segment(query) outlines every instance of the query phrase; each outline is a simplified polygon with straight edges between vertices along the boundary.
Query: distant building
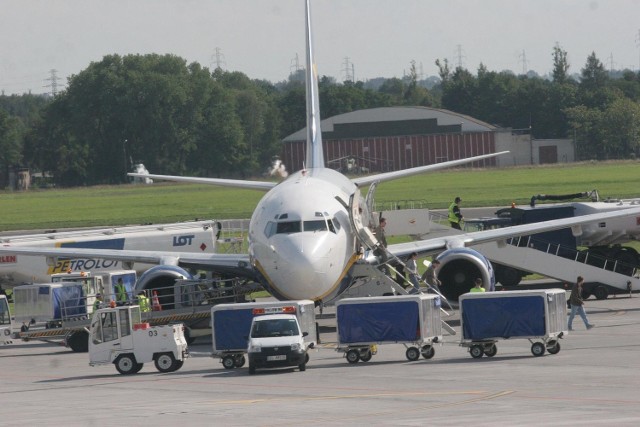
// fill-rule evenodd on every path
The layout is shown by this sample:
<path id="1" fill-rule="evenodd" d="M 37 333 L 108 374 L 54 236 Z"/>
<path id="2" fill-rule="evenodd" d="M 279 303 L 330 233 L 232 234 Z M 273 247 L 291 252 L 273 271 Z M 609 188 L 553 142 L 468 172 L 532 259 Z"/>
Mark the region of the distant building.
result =
<path id="1" fill-rule="evenodd" d="M 574 162 L 574 146 L 572 140 L 532 140 L 529 130 L 513 130 L 509 128 L 500 128 L 468 116 L 441 109 L 425 107 L 384 107 L 356 111 L 324 119 L 321 124 L 326 166 L 348 173 L 386 172 L 502 151 L 511 151 L 507 155 L 472 163 L 470 167 L 507 166 L 529 164 Z M 298 170 L 302 168 L 305 156 L 306 129 L 302 129 L 284 138 L 282 160 L 289 170 Z"/>

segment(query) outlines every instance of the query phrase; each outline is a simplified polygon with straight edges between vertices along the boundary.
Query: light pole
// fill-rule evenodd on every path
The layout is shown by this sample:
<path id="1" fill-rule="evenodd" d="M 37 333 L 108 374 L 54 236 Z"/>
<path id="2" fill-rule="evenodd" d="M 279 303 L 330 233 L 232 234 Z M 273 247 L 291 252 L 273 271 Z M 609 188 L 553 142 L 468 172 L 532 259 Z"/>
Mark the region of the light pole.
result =
<path id="1" fill-rule="evenodd" d="M 124 172 L 125 176 L 128 171 L 127 166 L 126 143 L 127 145 L 128 140 L 126 139 L 124 139 L 123 144 L 123 156 L 124 164 L 123 162 L 124 168 Z"/>

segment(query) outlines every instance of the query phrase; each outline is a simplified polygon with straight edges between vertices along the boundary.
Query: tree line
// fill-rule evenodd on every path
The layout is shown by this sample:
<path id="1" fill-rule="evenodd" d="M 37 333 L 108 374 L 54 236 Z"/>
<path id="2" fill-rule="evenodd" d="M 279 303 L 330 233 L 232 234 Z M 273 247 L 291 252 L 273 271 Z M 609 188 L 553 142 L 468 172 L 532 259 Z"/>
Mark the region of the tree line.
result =
<path id="1" fill-rule="evenodd" d="M 304 72 L 300 71 L 279 83 L 251 79 L 242 73 L 217 69 L 213 71 L 173 55 L 145 55 L 109 55 L 69 78 L 67 88 L 55 97 L 24 95 L 0 96 L 0 170 L 4 177 L 9 169 L 19 166 L 52 173 L 56 184 L 66 186 L 122 183 L 134 163 L 142 162 L 155 173 L 219 177 L 244 177 L 261 175 L 281 149 L 281 139 L 306 125 Z M 551 78 L 490 71 L 482 63 L 475 74 L 462 67 L 450 68 L 447 61 L 436 61 L 441 81 L 429 89 L 419 79 L 413 61 L 407 77 L 384 79 L 378 86 L 360 81 L 339 83 L 326 76 L 319 80 L 321 116 L 328 117 L 361 109 L 406 105 L 442 108 L 468 115 L 495 125 L 530 131 L 535 138 L 572 138 L 576 141 L 579 159 L 606 159 L 634 157 L 638 153 L 640 134 L 640 74 L 627 70 L 613 77 L 593 53 L 589 56 L 577 79 L 571 76 L 566 52 L 557 45 L 552 52 L 553 70 Z"/>

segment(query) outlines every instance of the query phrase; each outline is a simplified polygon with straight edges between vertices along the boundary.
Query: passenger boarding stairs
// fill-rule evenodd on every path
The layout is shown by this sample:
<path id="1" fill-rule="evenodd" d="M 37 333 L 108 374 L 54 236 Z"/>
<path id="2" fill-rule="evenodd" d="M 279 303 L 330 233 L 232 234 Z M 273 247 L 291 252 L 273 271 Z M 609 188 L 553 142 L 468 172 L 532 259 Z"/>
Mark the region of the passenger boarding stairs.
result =
<path id="1" fill-rule="evenodd" d="M 608 287 L 630 292 L 640 290 L 640 278 L 636 270 L 615 260 L 602 260 L 602 266 L 589 265 L 589 255 L 574 249 L 564 248 L 556 244 L 547 244 L 545 250 L 533 248 L 533 236 L 526 236 L 519 238 L 513 238 L 505 241 L 485 243 L 471 246 L 493 262 L 543 275 L 547 277 L 573 284 L 578 276 L 584 276 L 586 284 L 595 284 L 585 290 L 587 294 L 593 293 L 599 299 L 605 299 L 609 293 Z M 625 270 L 633 275 L 619 273 Z M 540 243 L 536 242 L 536 246 L 540 249 Z M 565 256 L 557 255 L 564 252 Z"/>
<path id="2" fill-rule="evenodd" d="M 349 206 L 350 216 L 353 228 L 356 232 L 363 257 L 354 264 L 348 273 L 352 278 L 352 282 L 346 291 L 340 295 L 340 299 L 347 298 L 376 296 L 399 295 L 423 292 L 422 285 L 420 290 L 414 288 L 411 282 L 406 278 L 408 271 L 404 261 L 389 252 L 380 243 L 369 227 L 364 225 L 363 218 L 362 205 L 352 196 Z M 421 284 L 432 293 L 439 294 L 441 302 L 452 308 L 447 299 L 438 291 L 420 280 Z M 442 319 L 442 328 L 452 335 L 456 334 L 455 330 Z M 441 312 L 447 317 L 452 314 L 441 308 Z M 375 255 L 376 262 L 372 263 L 371 255 Z M 398 269 L 402 269 L 406 274 L 399 274 Z M 393 275 L 399 279 L 399 283 L 391 277 Z"/>

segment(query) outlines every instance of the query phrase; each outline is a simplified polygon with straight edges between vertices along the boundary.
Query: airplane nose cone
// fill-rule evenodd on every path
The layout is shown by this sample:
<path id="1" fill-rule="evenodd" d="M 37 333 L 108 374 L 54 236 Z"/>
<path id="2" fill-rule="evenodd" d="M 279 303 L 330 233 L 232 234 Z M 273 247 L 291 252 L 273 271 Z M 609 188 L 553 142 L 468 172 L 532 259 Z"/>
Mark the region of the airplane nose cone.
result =
<path id="1" fill-rule="evenodd" d="M 271 241 L 271 263 L 263 266 L 273 285 L 279 293 L 290 299 L 320 299 L 334 288 L 342 272 L 343 266 L 332 259 L 335 251 L 328 232 L 322 235 L 312 234 L 297 234 L 277 236 Z"/>

